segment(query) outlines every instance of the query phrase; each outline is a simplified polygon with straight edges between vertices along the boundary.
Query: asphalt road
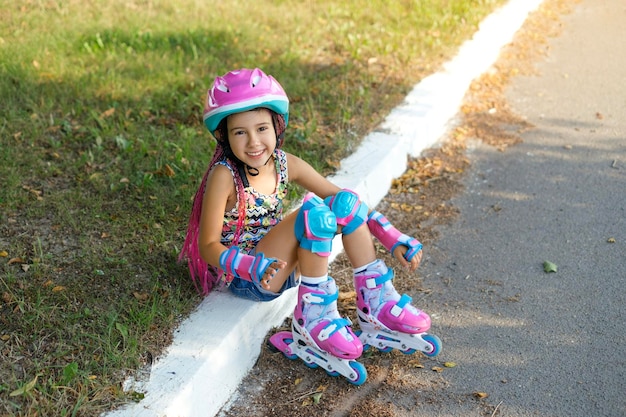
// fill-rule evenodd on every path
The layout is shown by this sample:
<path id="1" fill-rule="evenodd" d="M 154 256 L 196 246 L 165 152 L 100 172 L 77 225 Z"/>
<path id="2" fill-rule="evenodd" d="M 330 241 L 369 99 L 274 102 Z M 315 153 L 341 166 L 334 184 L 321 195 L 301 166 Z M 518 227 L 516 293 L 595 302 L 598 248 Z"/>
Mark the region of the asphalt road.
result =
<path id="1" fill-rule="evenodd" d="M 443 340 L 445 357 L 458 365 L 445 371 L 448 393 L 480 392 L 489 395 L 484 400 L 496 416 L 626 417 L 626 24 L 626 3 L 622 0 L 582 0 L 569 15 L 563 16 L 563 34 L 549 41 L 548 57 L 537 63 L 538 75 L 514 78 L 506 93 L 512 109 L 536 126 L 522 134 L 523 142 L 502 152 L 479 143 L 468 153 L 472 164 L 465 181 L 466 190 L 452 201 L 462 213 L 453 224 L 439 228 L 441 236 L 430 249 L 421 269 L 439 307 L 428 311 L 434 316 L 433 329 Z M 490 414 L 449 404 L 446 408 L 436 407 L 435 415 L 465 416 Z M 433 415 L 434 407 L 426 406 L 415 409 L 415 416 Z M 555 263 L 557 272 L 545 273 L 543 261 Z"/>

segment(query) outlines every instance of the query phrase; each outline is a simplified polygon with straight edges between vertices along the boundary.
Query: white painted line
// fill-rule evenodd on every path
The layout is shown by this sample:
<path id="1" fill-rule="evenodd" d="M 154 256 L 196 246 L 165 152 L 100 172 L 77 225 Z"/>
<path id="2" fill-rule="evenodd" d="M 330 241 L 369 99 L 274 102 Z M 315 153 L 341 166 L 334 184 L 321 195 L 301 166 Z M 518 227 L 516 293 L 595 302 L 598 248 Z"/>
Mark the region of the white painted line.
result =
<path id="1" fill-rule="evenodd" d="M 257 303 L 238 299 L 226 292 L 212 292 L 176 331 L 173 344 L 151 369 L 149 381 L 144 385 L 145 398 L 140 402 L 107 414 L 107 417 L 200 417 L 215 416 L 229 399 L 243 378 L 256 362 L 266 334 L 292 313 L 296 294 L 295 288 L 271 303 Z M 391 112 L 379 130 L 368 135 L 354 154 L 343 161 L 336 175 L 331 178 L 337 185 L 357 191 L 369 206 L 375 207 L 389 191 L 392 179 L 404 173 L 408 156 L 418 156 L 421 152 L 434 144 L 443 136 L 457 112 L 471 81 L 486 71 L 495 62 L 502 47 L 510 42 L 529 14 L 541 4 L 542 0 L 512 0 L 486 18 L 473 38 L 462 45 L 456 57 L 445 65 L 443 70 L 424 79 L 407 95 L 405 102 Z M 332 259 L 341 251 L 341 241 L 335 238 Z"/>

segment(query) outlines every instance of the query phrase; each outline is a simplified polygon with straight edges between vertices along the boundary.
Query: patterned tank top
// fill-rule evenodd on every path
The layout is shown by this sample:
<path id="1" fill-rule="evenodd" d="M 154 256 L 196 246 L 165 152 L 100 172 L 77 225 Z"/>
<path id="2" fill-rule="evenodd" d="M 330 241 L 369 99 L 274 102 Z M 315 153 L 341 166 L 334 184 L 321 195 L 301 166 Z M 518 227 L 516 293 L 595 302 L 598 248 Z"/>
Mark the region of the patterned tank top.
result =
<path id="1" fill-rule="evenodd" d="M 287 185 L 288 179 L 286 154 L 277 148 L 274 152 L 274 160 L 277 177 L 277 186 L 272 194 L 266 195 L 259 192 L 249 185 L 246 177 L 242 174 L 242 179 L 244 183 L 245 213 L 244 229 L 240 237 L 239 249 L 248 254 L 268 232 L 275 225 L 282 220 L 283 212 L 283 201 L 287 193 Z M 224 213 L 221 243 L 228 247 L 232 245 L 239 216 L 238 210 L 239 200 L 239 195 L 237 192 L 237 201 L 233 209 Z M 225 166 L 232 172 L 237 167 L 233 167 L 225 161 L 218 162 Z"/>

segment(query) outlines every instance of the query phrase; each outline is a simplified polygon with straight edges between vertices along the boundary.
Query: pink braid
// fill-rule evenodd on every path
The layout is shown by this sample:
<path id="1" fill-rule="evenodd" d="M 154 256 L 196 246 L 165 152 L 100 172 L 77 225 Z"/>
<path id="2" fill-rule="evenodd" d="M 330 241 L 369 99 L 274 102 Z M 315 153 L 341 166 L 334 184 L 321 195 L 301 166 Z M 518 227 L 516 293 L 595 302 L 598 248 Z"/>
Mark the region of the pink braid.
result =
<path id="1" fill-rule="evenodd" d="M 236 229 L 231 246 L 238 245 L 244 229 L 246 214 L 246 204 L 244 184 L 237 168 L 237 163 L 227 158 L 224 148 L 218 139 L 214 155 L 204 175 L 199 188 L 195 194 L 185 240 L 179 258 L 179 262 L 187 259 L 190 275 L 198 292 L 205 296 L 216 286 L 225 283 L 219 278 L 222 274 L 221 270 L 207 264 L 200 255 L 198 244 L 199 227 L 203 200 L 208 176 L 213 167 L 220 161 L 226 159 L 233 168 L 235 186 L 238 197 L 238 216 Z M 286 126 L 283 115 L 272 114 L 277 136 L 277 147 L 281 147 Z M 229 282 L 234 278 L 228 275 L 225 282 Z M 224 136 L 228 134 L 224 131 Z"/>
<path id="2" fill-rule="evenodd" d="M 201 257 L 198 246 L 199 228 L 203 200 L 208 176 L 212 169 L 218 161 L 225 159 L 225 154 L 223 148 L 218 141 L 214 155 L 198 189 L 194 197 L 192 208 L 185 240 L 179 257 L 179 261 L 187 259 L 190 275 L 195 286 L 199 293 L 206 295 L 220 283 L 221 270 L 208 265 Z M 238 220 L 232 246 L 237 245 L 243 232 L 246 213 L 246 205 L 244 188 L 242 180 L 237 169 L 233 169 L 236 189 L 238 196 Z M 233 280 L 231 276 L 228 276 L 227 281 Z M 237 166 L 231 161 L 229 161 L 232 166 Z M 225 284 L 222 280 L 221 285 Z"/>

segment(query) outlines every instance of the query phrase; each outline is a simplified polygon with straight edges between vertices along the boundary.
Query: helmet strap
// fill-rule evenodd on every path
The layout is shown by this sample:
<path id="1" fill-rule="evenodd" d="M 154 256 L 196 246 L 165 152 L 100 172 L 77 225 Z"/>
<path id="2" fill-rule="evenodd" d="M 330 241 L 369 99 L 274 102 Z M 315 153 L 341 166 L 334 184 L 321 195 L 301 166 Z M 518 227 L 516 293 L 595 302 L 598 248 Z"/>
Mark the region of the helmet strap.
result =
<path id="1" fill-rule="evenodd" d="M 246 164 L 245 166 L 246 170 L 249 175 L 254 177 L 259 175 L 259 171 L 257 168 L 251 167 Z M 270 161 L 272 157 L 270 156 L 266 161 L 263 166 L 267 165 L 269 161 Z"/>

